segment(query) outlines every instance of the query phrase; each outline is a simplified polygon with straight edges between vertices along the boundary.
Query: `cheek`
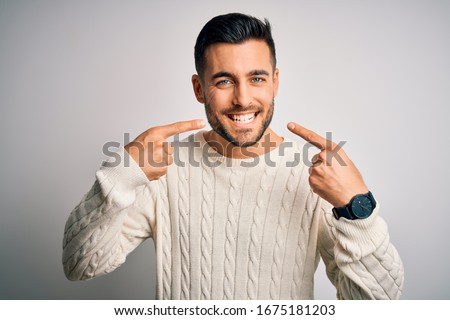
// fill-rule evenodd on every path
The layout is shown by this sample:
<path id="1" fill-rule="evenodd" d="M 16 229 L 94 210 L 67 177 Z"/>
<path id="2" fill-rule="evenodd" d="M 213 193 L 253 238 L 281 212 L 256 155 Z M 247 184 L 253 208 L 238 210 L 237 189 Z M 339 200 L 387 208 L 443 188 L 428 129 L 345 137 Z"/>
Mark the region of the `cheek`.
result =
<path id="1" fill-rule="evenodd" d="M 216 109 L 219 108 L 225 108 L 231 106 L 232 100 L 232 95 L 230 91 L 226 90 L 211 90 L 206 93 L 207 103 Z"/>
<path id="2" fill-rule="evenodd" d="M 273 88 L 266 88 L 262 89 L 262 88 L 256 92 L 255 93 L 255 97 L 258 101 L 259 103 L 263 105 L 267 105 L 271 104 L 274 98 L 274 93 Z"/>

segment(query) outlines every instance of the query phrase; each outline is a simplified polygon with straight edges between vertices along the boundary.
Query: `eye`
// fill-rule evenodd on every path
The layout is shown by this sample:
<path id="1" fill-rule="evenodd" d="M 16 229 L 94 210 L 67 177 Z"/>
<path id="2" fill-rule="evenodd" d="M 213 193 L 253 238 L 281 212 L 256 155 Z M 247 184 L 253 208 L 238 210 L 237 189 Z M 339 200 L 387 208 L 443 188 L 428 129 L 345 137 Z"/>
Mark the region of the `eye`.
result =
<path id="1" fill-rule="evenodd" d="M 265 81 L 265 79 L 261 77 L 255 77 L 250 80 L 254 83 L 260 83 Z"/>
<path id="2" fill-rule="evenodd" d="M 221 87 L 226 86 L 232 84 L 232 81 L 228 79 L 224 79 L 219 81 L 216 83 L 216 86 Z"/>

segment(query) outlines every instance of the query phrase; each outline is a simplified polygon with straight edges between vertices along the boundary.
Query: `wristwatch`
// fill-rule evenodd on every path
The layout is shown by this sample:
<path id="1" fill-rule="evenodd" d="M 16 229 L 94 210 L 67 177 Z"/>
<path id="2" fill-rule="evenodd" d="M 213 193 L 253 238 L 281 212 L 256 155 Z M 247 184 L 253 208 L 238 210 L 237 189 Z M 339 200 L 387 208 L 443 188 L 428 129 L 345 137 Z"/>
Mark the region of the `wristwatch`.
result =
<path id="1" fill-rule="evenodd" d="M 342 217 L 349 220 L 364 219 L 371 215 L 376 206 L 376 202 L 370 190 L 367 194 L 360 194 L 353 197 L 350 202 L 346 206 L 332 209 L 334 217 L 339 220 Z"/>

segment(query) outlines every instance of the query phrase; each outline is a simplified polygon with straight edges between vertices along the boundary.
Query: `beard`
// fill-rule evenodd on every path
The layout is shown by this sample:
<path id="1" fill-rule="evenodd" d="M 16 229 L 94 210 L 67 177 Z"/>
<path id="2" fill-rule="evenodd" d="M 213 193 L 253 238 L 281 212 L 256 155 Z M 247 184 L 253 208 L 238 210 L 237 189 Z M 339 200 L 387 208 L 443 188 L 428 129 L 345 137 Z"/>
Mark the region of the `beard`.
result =
<path id="1" fill-rule="evenodd" d="M 257 144 L 264 134 L 271 122 L 274 110 L 274 98 L 268 107 L 267 113 L 263 114 L 264 108 L 261 106 L 250 106 L 246 108 L 243 108 L 239 106 L 232 106 L 220 112 L 219 115 L 215 112 L 206 99 L 205 100 L 205 109 L 208 121 L 213 130 L 227 141 L 238 147 L 248 147 Z M 244 113 L 247 112 L 253 112 L 257 113 L 257 117 L 264 116 L 262 124 L 259 128 L 240 128 L 235 131 L 238 131 L 234 135 L 228 130 L 225 127 L 219 116 L 224 116 L 228 117 L 228 114 L 239 113 Z"/>

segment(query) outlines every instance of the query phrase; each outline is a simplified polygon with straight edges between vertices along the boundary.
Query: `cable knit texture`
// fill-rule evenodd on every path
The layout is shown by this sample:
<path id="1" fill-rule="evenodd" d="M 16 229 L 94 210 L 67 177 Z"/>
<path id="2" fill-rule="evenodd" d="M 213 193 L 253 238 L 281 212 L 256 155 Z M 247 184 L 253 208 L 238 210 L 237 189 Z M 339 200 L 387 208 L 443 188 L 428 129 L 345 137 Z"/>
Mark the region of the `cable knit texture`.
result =
<path id="1" fill-rule="evenodd" d="M 111 272 L 125 261 L 127 255 L 148 237 L 155 241 L 157 274 L 157 299 L 314 299 L 314 274 L 321 257 L 325 263 L 328 277 L 336 288 L 338 299 L 396 299 L 400 297 L 404 279 L 403 266 L 398 253 L 390 241 L 386 223 L 379 215 L 380 203 L 369 218 L 355 221 L 337 220 L 331 215 L 331 205 L 312 192 L 308 183 L 308 168 L 300 161 L 302 146 L 287 139 L 276 149 L 260 157 L 248 159 L 230 159 L 217 154 L 204 140 L 200 131 L 184 141 L 174 141 L 175 163 L 170 166 L 166 175 L 155 181 L 149 181 L 135 162 L 131 160 L 123 148 L 118 149 L 122 162 L 105 162 L 97 172 L 94 185 L 72 212 L 67 220 L 63 242 L 63 263 L 66 276 L 72 280 L 88 279 Z"/>

